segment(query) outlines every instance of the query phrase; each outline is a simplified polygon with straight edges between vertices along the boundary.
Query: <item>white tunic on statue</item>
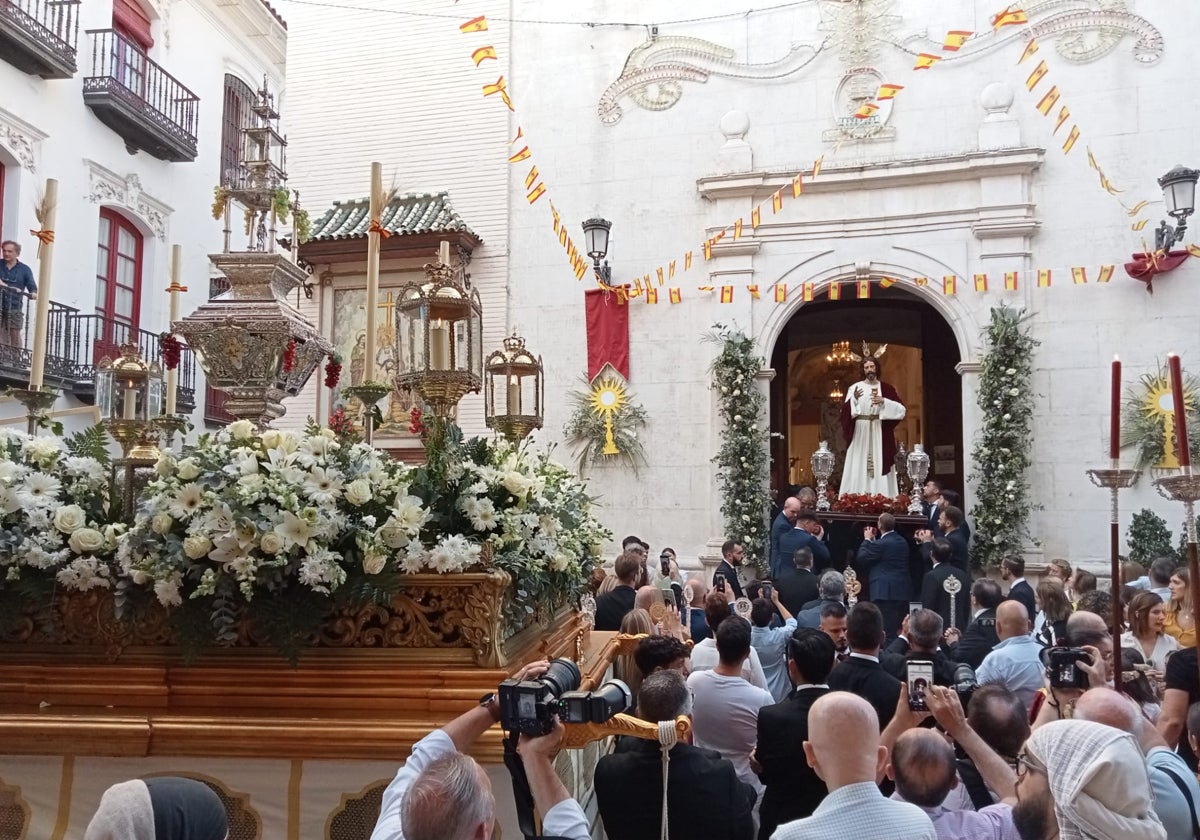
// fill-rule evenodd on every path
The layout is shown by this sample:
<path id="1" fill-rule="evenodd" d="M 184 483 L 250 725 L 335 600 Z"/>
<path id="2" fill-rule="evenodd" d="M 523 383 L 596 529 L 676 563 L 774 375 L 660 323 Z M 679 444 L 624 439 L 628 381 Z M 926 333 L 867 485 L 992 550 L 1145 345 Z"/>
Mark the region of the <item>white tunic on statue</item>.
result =
<path id="1" fill-rule="evenodd" d="M 884 398 L 882 405 L 872 405 L 872 396 L 879 391 L 879 381 L 873 384 L 863 380 L 847 388 L 845 400 L 849 403 L 854 417 L 878 416 L 879 420 L 855 419 L 853 438 L 847 448 L 839 494 L 881 494 L 893 498 L 899 493 L 894 465 L 882 464 L 882 420 L 903 420 L 906 412 L 905 406 L 898 402 Z M 873 455 L 873 476 L 868 475 L 868 455 Z M 854 399 L 855 389 L 861 389 L 861 397 Z"/>

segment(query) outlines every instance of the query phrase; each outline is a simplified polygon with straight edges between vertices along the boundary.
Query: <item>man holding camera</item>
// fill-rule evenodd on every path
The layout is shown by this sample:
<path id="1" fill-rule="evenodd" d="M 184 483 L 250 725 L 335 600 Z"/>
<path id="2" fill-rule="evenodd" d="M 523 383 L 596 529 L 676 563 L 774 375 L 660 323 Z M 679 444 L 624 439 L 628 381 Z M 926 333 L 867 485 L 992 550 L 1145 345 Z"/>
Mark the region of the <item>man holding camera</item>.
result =
<path id="1" fill-rule="evenodd" d="M 500 720 L 500 706 L 496 693 L 486 695 L 478 706 L 467 711 L 441 729 L 433 731 L 413 746 L 412 754 L 383 794 L 380 815 L 370 840 L 426 840 L 430 838 L 453 838 L 457 840 L 483 840 L 492 836 L 495 822 L 495 801 L 490 780 L 481 766 L 465 753 L 481 735 Z M 535 806 L 542 816 L 544 836 L 577 840 L 589 840 L 588 820 L 579 805 L 568 793 L 551 764 L 562 743 L 563 726 L 555 720 L 552 732 L 540 737 L 521 736 L 518 748 Z M 549 669 L 548 661 L 529 664 L 513 675 L 516 681 L 536 679 Z"/>

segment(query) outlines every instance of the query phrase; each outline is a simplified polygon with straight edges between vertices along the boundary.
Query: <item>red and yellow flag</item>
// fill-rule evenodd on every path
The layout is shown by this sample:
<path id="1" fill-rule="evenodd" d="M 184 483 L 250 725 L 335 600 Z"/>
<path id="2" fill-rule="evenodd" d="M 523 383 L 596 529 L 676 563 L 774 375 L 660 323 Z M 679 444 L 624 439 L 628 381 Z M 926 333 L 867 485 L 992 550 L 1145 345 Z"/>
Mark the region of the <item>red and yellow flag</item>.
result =
<path id="1" fill-rule="evenodd" d="M 782 189 L 773 192 L 771 199 L 772 201 L 772 210 L 773 214 L 779 212 L 782 208 L 783 197 L 782 196 Z"/>
<path id="2" fill-rule="evenodd" d="M 957 291 L 957 279 L 956 275 L 945 275 L 943 279 L 943 293 L 946 295 L 955 295 Z"/>
<path id="3" fill-rule="evenodd" d="M 648 287 L 646 290 L 646 304 L 658 304 L 658 289 L 653 287 Z"/>
<path id="4" fill-rule="evenodd" d="M 660 265 L 656 270 L 657 274 L 657 279 L 659 287 L 660 286 L 664 285 L 664 270 Z"/>
<path id="5" fill-rule="evenodd" d="M 528 193 L 527 198 L 528 203 L 532 205 L 545 193 L 546 189 L 544 183 L 538 183 L 536 187 L 535 187 Z"/>
<path id="6" fill-rule="evenodd" d="M 672 260 L 669 264 L 668 269 L 668 279 L 673 279 L 675 275 L 676 267 L 676 261 Z"/>
<path id="7" fill-rule="evenodd" d="M 1057 102 L 1060 96 L 1057 86 L 1052 86 L 1048 92 L 1040 99 L 1036 106 L 1037 110 L 1044 116 L 1048 115 L 1050 111 Z"/>
<path id="8" fill-rule="evenodd" d="M 669 299 L 671 304 L 676 304 L 681 303 L 681 289 L 678 287 L 671 287 L 669 290 Z"/>
<path id="9" fill-rule="evenodd" d="M 872 102 L 867 102 L 858 108 L 854 115 L 858 119 L 863 119 L 868 118 L 874 114 L 878 110 L 879 106 Z"/>
<path id="10" fill-rule="evenodd" d="M 1039 46 L 1036 38 L 1031 38 L 1027 44 L 1018 62 L 1018 64 L 1022 63 L 1031 56 L 1038 52 Z"/>
<path id="11" fill-rule="evenodd" d="M 720 303 L 724 304 L 733 303 L 734 287 L 730 285 L 721 286 L 720 297 Z"/>
<path id="12" fill-rule="evenodd" d="M 525 146 L 519 151 L 515 153 L 508 159 L 509 163 L 514 163 L 531 158 L 531 152 L 528 146 Z"/>
<path id="13" fill-rule="evenodd" d="M 981 293 L 988 291 L 988 279 L 986 273 L 976 273 L 973 278 L 975 291 Z"/>
<path id="14" fill-rule="evenodd" d="M 1065 105 L 1060 108 L 1058 116 L 1057 116 L 1054 129 L 1052 133 L 1056 133 L 1070 116 L 1070 111 Z"/>
<path id="15" fill-rule="evenodd" d="M 946 35 L 943 45 L 943 51 L 958 51 L 974 33 L 972 31 L 960 30 L 949 30 Z"/>
<path id="16" fill-rule="evenodd" d="M 876 100 L 881 101 L 890 100 L 895 98 L 896 93 L 904 89 L 904 85 L 885 83 L 880 86 L 877 92 Z"/>
<path id="17" fill-rule="evenodd" d="M 896 284 L 897 281 L 893 278 L 887 277 L 882 277 L 879 282 L 880 287 L 886 289 Z"/>
<path id="18" fill-rule="evenodd" d="M 814 300 L 815 288 L 815 283 L 812 281 L 807 281 L 803 283 L 802 292 L 802 301 L 809 302 Z"/>
<path id="19" fill-rule="evenodd" d="M 838 281 L 834 281 L 829 285 L 828 295 L 828 299 L 832 301 L 841 300 L 841 283 Z"/>
<path id="20" fill-rule="evenodd" d="M 761 298 L 760 290 L 758 285 L 747 285 L 747 291 L 751 296 L 752 300 L 757 300 Z"/>
<path id="21" fill-rule="evenodd" d="M 913 70 L 929 69 L 937 62 L 941 60 L 941 56 L 928 53 L 920 53 L 917 57 Z"/>
<path id="22" fill-rule="evenodd" d="M 1144 229 L 1146 225 L 1148 220 L 1143 219 L 1136 222 L 1131 226 L 1131 230 L 1140 231 Z"/>
<path id="23" fill-rule="evenodd" d="M 1032 91 L 1047 73 L 1049 68 L 1044 60 L 1037 65 L 1027 78 L 1026 83 L 1028 91 Z"/>
<path id="24" fill-rule="evenodd" d="M 1147 206 L 1149 202 L 1146 200 L 1142 200 L 1133 207 L 1131 208 L 1126 208 L 1128 216 L 1136 216 L 1143 208 Z"/>
<path id="25" fill-rule="evenodd" d="M 1072 267 L 1071 271 L 1074 285 L 1087 284 L 1086 273 L 1086 267 Z"/>
<path id="26" fill-rule="evenodd" d="M 861 279 L 857 281 L 857 299 L 870 299 L 870 279 Z"/>
<path id="27" fill-rule="evenodd" d="M 1052 276 L 1052 271 L 1049 269 L 1039 269 L 1038 272 L 1037 286 L 1040 288 L 1047 288 L 1051 286 Z"/>
<path id="28" fill-rule="evenodd" d="M 712 259 L 712 240 L 705 240 L 703 247 L 704 255 L 704 259 L 707 261 Z"/>
<path id="29" fill-rule="evenodd" d="M 498 60 L 497 54 L 493 46 L 487 46 L 476 49 L 472 54 L 472 60 L 477 68 L 485 60 L 489 59 L 494 60 Z"/>
<path id="30" fill-rule="evenodd" d="M 792 178 L 792 194 L 794 199 L 800 197 L 803 191 L 802 174 L 798 173 Z"/>
<path id="31" fill-rule="evenodd" d="M 1063 145 L 1062 150 L 1065 153 L 1069 153 L 1081 135 L 1077 125 L 1073 125 Z"/>
<path id="32" fill-rule="evenodd" d="M 480 16 L 460 25 L 460 31 L 465 34 L 474 32 L 487 31 L 488 27 L 485 16 Z"/>
<path id="33" fill-rule="evenodd" d="M 782 303 L 786 302 L 788 289 L 786 284 L 782 283 L 777 283 L 774 287 L 774 299 L 776 303 Z"/>
<path id="34" fill-rule="evenodd" d="M 1096 282 L 1099 283 L 1109 283 L 1114 272 L 1114 265 L 1101 265 Z"/>
<path id="35" fill-rule="evenodd" d="M 738 240 L 741 237 L 743 225 L 743 221 L 742 218 L 738 218 L 734 224 L 733 233 L 733 237 L 734 241 Z"/>
<path id="36" fill-rule="evenodd" d="M 697 286 L 697 290 L 703 292 L 711 292 L 714 290 L 714 286 L 710 285 L 705 285 L 701 286 Z"/>
<path id="37" fill-rule="evenodd" d="M 921 277 L 914 277 L 914 283 L 919 287 L 924 287 L 928 285 L 928 277 L 919 276 Z"/>
<path id="38" fill-rule="evenodd" d="M 692 266 L 692 262 L 693 252 L 689 250 L 685 255 L 685 260 L 684 271 L 690 270 Z"/>
<path id="39" fill-rule="evenodd" d="M 823 162 L 823 154 L 814 161 L 813 168 L 812 177 L 815 178 L 818 176 L 821 170 Z"/>
<path id="40" fill-rule="evenodd" d="M 751 213 L 751 224 L 753 229 L 756 229 L 761 223 L 761 210 L 759 207 L 755 207 Z"/>
<path id="41" fill-rule="evenodd" d="M 560 245 L 565 248 L 567 244 L 568 236 L 567 231 L 565 226 L 561 226 L 559 230 L 559 237 Z"/>
<path id="42" fill-rule="evenodd" d="M 1018 288 L 1018 272 L 1005 272 L 1005 291 L 1016 291 Z"/>
<path id="43" fill-rule="evenodd" d="M 1012 4 L 1004 10 L 993 17 L 992 24 L 996 30 L 1005 26 L 1022 24 L 1028 22 L 1028 16 L 1023 10 L 1018 8 L 1014 9 Z"/>

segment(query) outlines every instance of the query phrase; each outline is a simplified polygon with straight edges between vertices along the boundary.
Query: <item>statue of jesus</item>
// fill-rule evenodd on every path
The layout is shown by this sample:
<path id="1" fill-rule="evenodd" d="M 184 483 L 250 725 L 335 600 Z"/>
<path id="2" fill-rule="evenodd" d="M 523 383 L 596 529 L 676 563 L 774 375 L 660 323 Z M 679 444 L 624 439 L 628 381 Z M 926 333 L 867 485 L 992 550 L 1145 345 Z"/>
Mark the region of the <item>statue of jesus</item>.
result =
<path id="1" fill-rule="evenodd" d="M 895 388 L 881 381 L 878 357 L 883 350 L 877 350 L 875 356 L 867 355 L 862 359 L 863 379 L 846 389 L 846 394 L 840 417 L 842 428 L 848 442 L 839 493 L 880 494 L 894 498 L 898 492 L 894 463 L 896 451 L 894 431 L 898 421 L 904 418 L 906 410 Z"/>

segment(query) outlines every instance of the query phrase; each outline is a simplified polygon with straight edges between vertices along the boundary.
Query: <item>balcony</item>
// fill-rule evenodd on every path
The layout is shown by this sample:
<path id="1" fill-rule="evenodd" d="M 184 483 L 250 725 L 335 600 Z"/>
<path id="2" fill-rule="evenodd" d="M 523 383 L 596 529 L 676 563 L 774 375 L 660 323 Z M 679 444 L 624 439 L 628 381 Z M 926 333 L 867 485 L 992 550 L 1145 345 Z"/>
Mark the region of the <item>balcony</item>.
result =
<path id="1" fill-rule="evenodd" d="M 191 162 L 198 156 L 196 135 L 199 107 L 199 98 L 144 54 L 139 47 L 114 30 L 87 30 L 92 42 L 91 73 L 83 81 L 84 101 L 102 122 L 124 139 L 130 151 L 142 150 L 159 159 L 174 162 Z"/>
<path id="2" fill-rule="evenodd" d="M 94 377 L 97 365 L 103 357 L 117 358 L 120 345 L 133 338 L 137 343 L 142 357 L 149 363 L 162 363 L 158 334 L 145 330 L 133 331 L 126 325 L 93 313 L 85 314 L 76 309 L 51 301 L 50 308 L 45 375 L 45 384 L 59 388 L 85 402 L 93 402 L 95 397 Z M 17 336 L 0 329 L 0 385 L 26 387 L 29 379 L 33 337 L 33 304 L 24 306 L 23 319 L 24 325 Z M 178 370 L 177 408 L 180 413 L 189 413 L 195 409 L 196 361 L 190 348 L 184 346 Z"/>
<path id="3" fill-rule="evenodd" d="M 79 0 L 0 0 L 0 57 L 24 72 L 47 79 L 64 79 L 73 77 L 77 68 L 76 62 Z"/>

